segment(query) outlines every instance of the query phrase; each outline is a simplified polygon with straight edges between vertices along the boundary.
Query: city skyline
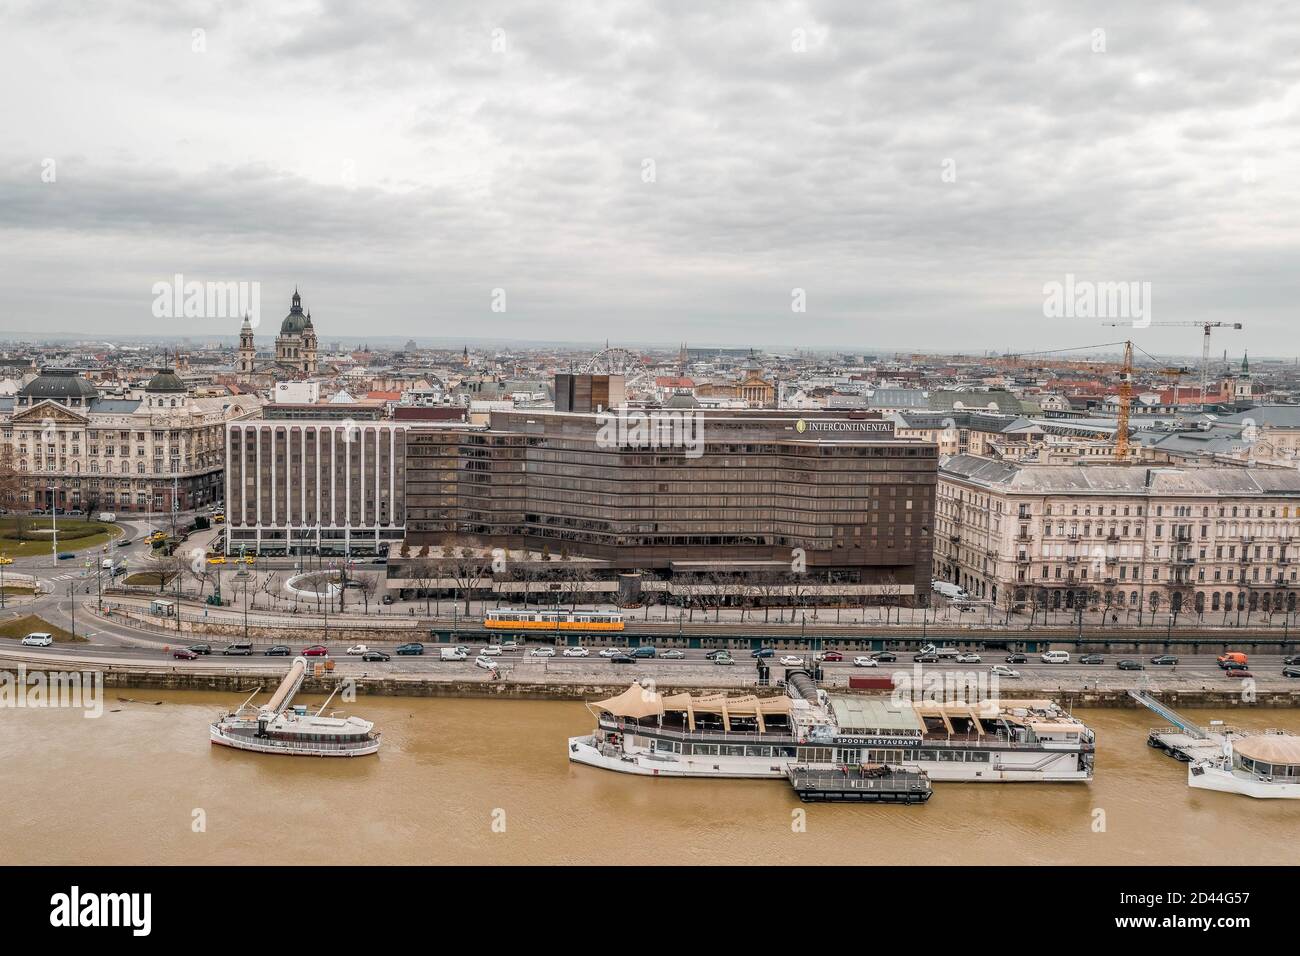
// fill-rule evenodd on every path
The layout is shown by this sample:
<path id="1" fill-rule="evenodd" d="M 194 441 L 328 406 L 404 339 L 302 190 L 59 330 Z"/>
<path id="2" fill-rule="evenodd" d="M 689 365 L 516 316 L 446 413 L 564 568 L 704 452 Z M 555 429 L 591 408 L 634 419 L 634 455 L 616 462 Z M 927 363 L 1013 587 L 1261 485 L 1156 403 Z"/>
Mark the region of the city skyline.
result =
<path id="1" fill-rule="evenodd" d="M 193 3 L 158 13 L 145 6 L 111 12 L 22 6 L 7 14 L 3 72 L 11 134 L 0 152 L 0 222 L 10 253 L 0 265 L 0 327 L 6 336 L 159 334 L 152 287 L 178 273 L 205 282 L 261 283 L 264 324 L 277 322 L 290 289 L 301 287 L 326 341 L 385 337 L 493 341 L 735 344 L 770 349 L 987 352 L 1097 346 L 1130 336 L 1153 355 L 1198 355 L 1198 329 L 1141 328 L 1144 321 L 1243 321 L 1245 328 L 1214 337 L 1213 355 L 1284 356 L 1295 293 L 1297 184 L 1284 174 L 1297 137 L 1285 7 L 1270 4 L 1225 13 L 1170 4 L 1074 9 L 1021 4 L 990 11 L 898 5 L 869 18 L 847 3 L 735 6 L 679 18 L 623 6 L 445 5 L 431 21 L 417 5 L 392 4 L 360 14 L 330 3 L 277 12 Z M 1046 286 L 1069 281 L 1149 284 L 1150 297 L 1134 331 L 1102 327 L 1103 317 L 1048 318 Z M 184 334 L 200 339 L 238 334 L 228 315 L 193 319 Z"/>

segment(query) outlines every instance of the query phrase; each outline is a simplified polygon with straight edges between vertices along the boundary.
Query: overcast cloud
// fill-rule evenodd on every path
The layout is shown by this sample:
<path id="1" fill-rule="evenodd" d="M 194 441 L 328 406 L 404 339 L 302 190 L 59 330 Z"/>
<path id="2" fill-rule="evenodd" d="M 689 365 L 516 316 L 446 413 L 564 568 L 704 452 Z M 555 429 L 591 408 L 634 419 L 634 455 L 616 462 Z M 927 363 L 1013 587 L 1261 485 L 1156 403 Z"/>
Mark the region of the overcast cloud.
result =
<path id="1" fill-rule="evenodd" d="M 785 347 L 1028 349 L 1089 345 L 1125 337 L 1094 319 L 1045 319 L 1043 283 L 1065 278 L 1152 283 L 1155 321 L 1244 321 L 1246 330 L 1219 334 L 1214 349 L 1292 356 L 1299 286 L 1300 10 L 1294 4 L 821 2 L 554 2 L 0 3 L 0 331 L 153 332 L 152 285 L 179 272 L 194 280 L 261 282 L 264 323 L 279 320 L 295 283 L 302 289 L 322 339 L 370 335 L 678 342 Z M 1198 353 L 1196 329 L 1136 331 L 1148 352 Z M 232 324 L 199 319 L 188 332 L 234 334 Z M 791 312 L 793 289 L 806 290 L 807 312 Z M 495 288 L 506 290 L 506 312 L 491 311 Z"/>

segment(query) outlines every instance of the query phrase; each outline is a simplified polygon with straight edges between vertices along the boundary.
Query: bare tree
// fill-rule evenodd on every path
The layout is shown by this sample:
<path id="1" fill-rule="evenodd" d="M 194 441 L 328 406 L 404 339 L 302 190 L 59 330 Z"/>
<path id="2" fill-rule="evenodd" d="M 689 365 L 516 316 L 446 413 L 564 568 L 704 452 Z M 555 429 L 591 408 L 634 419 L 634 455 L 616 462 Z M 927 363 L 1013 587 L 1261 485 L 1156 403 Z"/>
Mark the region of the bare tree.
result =
<path id="1" fill-rule="evenodd" d="M 444 567 L 454 581 L 459 599 L 463 600 L 465 615 L 469 615 L 473 592 L 481 583 L 485 575 L 485 562 L 482 556 L 467 546 L 459 545 L 452 539 L 448 545 L 444 545 Z"/>

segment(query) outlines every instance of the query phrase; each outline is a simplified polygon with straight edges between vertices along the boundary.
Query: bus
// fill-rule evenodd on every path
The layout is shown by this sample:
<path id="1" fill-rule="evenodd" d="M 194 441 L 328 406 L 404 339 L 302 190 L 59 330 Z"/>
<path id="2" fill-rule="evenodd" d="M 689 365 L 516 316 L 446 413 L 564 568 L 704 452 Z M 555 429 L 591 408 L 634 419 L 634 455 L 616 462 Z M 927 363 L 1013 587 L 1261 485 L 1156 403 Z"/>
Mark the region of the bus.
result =
<path id="1" fill-rule="evenodd" d="M 620 631 L 624 629 L 623 616 L 618 612 L 589 612 L 583 611 L 498 609 L 487 611 L 483 623 L 486 628 L 510 630 L 524 629 L 533 630 L 579 631 Z"/>

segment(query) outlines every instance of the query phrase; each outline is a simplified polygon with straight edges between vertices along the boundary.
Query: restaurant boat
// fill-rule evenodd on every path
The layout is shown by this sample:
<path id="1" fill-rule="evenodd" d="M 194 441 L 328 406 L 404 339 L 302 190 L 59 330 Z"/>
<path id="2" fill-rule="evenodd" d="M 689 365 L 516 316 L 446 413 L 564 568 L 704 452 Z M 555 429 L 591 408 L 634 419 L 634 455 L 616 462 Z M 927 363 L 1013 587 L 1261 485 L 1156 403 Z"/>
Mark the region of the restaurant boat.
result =
<path id="1" fill-rule="evenodd" d="M 568 739 L 570 761 L 625 773 L 655 776 L 739 778 L 786 777 L 791 766 L 816 768 L 880 765 L 923 773 L 935 782 L 1087 782 L 1093 777 L 1094 732 L 1050 700 L 1013 700 L 954 703 L 907 702 L 887 698 L 827 695 L 805 672 L 789 675 L 784 696 L 664 695 L 635 683 L 617 697 L 587 704 L 597 722 L 593 733 Z"/>
<path id="2" fill-rule="evenodd" d="M 292 701 L 305 679 L 309 665 L 304 657 L 293 660 L 288 673 L 267 703 L 255 708 L 251 703 L 260 688 L 233 712 L 220 716 L 210 727 L 210 739 L 213 744 L 244 750 L 273 754 L 326 757 L 354 757 L 377 753 L 380 745 L 380 734 L 373 732 L 374 723 L 355 716 L 343 718 L 322 715 L 338 688 L 326 700 L 315 714 L 309 714 L 304 706 L 293 706 Z"/>
<path id="3" fill-rule="evenodd" d="M 1261 799 L 1300 799 L 1300 736 L 1277 730 L 1270 730 L 1263 733 L 1224 737 L 1222 754 L 1193 761 L 1188 768 L 1188 785 L 1193 788 L 1240 794 Z"/>

